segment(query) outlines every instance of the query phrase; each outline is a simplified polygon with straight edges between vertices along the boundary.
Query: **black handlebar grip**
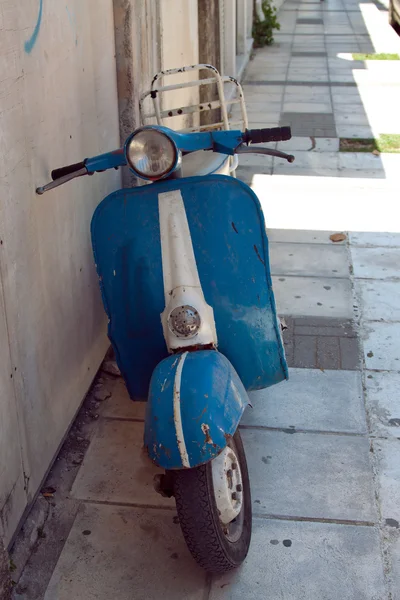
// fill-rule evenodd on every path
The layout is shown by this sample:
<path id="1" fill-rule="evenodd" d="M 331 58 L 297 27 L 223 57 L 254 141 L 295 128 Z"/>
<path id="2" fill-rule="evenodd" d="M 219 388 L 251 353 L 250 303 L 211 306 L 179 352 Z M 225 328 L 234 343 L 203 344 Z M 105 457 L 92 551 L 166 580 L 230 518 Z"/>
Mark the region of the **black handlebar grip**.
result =
<path id="1" fill-rule="evenodd" d="M 85 168 L 86 166 L 84 161 L 77 163 L 56 169 L 51 172 L 51 176 L 53 181 L 70 174 Z"/>
<path id="2" fill-rule="evenodd" d="M 286 141 L 291 139 L 291 127 L 282 127 L 259 129 L 247 130 L 243 140 L 247 143 L 252 143 L 256 144 L 258 143 L 273 142 Z"/>

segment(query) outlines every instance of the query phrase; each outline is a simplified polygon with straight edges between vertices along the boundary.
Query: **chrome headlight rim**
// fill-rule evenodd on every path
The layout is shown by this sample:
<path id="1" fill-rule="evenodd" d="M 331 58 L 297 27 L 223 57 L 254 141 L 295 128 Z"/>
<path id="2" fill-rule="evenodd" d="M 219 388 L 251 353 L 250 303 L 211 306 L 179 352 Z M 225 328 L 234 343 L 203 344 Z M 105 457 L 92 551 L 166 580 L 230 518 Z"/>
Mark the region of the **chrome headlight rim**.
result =
<path id="1" fill-rule="evenodd" d="M 132 172 L 141 179 L 149 181 L 156 181 L 164 179 L 170 175 L 180 166 L 182 159 L 182 155 L 173 138 L 166 133 L 160 126 L 152 125 L 144 126 L 134 131 L 127 139 L 124 146 L 124 152 L 127 164 Z M 145 174 L 138 170 L 131 162 L 129 158 L 129 147 L 133 139 L 139 134 L 146 131 L 152 131 L 161 135 L 169 141 L 174 150 L 174 160 L 170 169 L 166 170 L 162 175 L 158 175 L 153 177 Z"/>

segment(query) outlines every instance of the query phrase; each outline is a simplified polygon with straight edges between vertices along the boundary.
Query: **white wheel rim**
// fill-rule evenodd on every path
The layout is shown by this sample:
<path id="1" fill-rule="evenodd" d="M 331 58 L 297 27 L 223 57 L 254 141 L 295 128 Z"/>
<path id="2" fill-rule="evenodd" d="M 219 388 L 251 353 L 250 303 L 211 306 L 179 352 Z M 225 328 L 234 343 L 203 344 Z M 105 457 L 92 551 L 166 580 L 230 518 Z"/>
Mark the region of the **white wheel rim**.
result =
<path id="1" fill-rule="evenodd" d="M 211 463 L 214 494 L 220 520 L 223 525 L 227 525 L 233 521 L 241 513 L 243 502 L 243 487 L 242 478 L 239 461 L 234 451 L 231 447 L 227 446 Z"/>

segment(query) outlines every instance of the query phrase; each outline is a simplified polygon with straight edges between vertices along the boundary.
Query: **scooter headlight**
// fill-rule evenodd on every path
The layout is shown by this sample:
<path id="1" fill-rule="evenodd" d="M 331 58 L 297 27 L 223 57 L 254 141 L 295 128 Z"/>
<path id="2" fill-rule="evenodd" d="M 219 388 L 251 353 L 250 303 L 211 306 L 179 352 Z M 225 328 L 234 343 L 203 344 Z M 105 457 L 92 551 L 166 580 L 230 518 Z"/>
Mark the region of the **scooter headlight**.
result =
<path id="1" fill-rule="evenodd" d="M 179 151 L 174 142 L 164 133 L 156 129 L 149 128 L 140 130 L 129 139 L 126 146 L 126 155 L 127 161 L 131 167 L 139 177 L 146 179 L 153 180 L 162 179 L 172 172 L 176 167 L 180 158 Z"/>
<path id="2" fill-rule="evenodd" d="M 197 310 L 193 307 L 188 305 L 180 306 L 173 309 L 169 316 L 168 323 L 170 329 L 177 337 L 186 338 L 194 337 L 199 331 L 201 324 L 200 316 Z"/>

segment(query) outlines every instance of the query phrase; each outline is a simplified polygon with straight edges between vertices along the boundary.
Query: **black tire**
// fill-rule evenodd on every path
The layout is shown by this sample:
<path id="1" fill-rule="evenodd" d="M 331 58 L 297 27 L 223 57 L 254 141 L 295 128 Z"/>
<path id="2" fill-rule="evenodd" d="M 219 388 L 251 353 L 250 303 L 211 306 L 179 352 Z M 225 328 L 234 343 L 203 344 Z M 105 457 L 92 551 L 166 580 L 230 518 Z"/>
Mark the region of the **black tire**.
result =
<path id="1" fill-rule="evenodd" d="M 240 537 L 232 542 L 227 535 L 219 518 L 214 492 L 211 463 L 194 468 L 174 472 L 174 492 L 179 520 L 186 543 L 192 555 L 199 565 L 209 572 L 218 573 L 226 572 L 236 568 L 243 562 L 247 555 L 251 539 L 252 519 L 252 509 L 249 479 L 246 459 L 240 434 L 238 430 L 228 444 L 235 452 L 241 469 L 243 493 L 243 504 L 240 516 L 241 524 Z"/>

